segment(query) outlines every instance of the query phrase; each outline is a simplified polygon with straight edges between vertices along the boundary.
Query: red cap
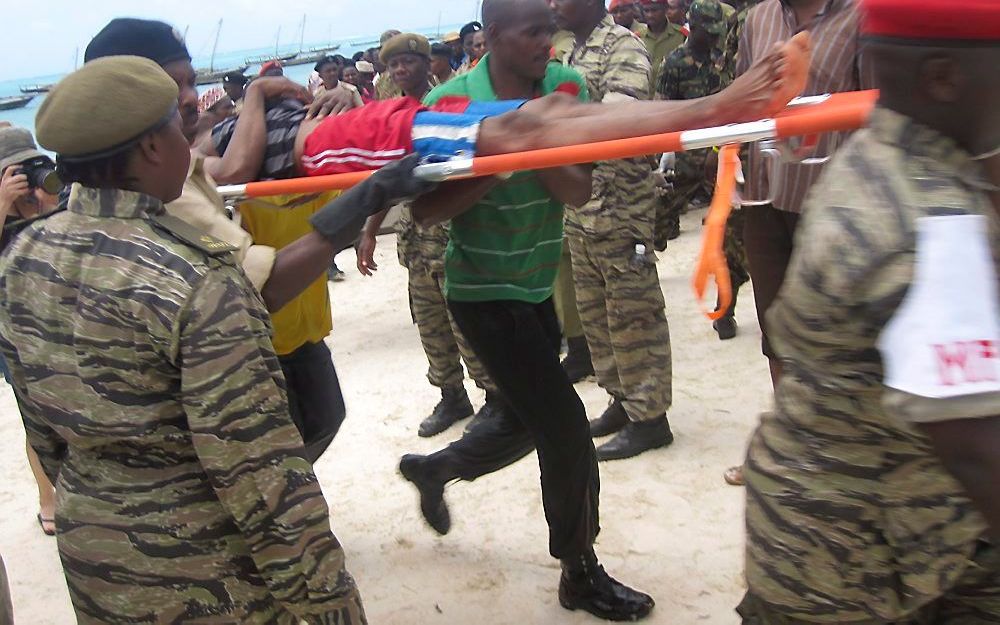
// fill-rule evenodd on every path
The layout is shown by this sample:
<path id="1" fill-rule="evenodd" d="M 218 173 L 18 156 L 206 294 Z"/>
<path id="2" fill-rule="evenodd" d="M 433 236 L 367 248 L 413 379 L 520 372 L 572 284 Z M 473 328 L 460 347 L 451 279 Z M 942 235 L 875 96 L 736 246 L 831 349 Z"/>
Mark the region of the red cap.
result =
<path id="1" fill-rule="evenodd" d="M 610 11 L 614 11 L 622 5 L 626 3 L 625 0 L 611 0 L 608 9 Z M 628 3 L 631 4 L 631 2 Z"/>
<path id="2" fill-rule="evenodd" d="M 283 69 L 283 64 L 278 60 L 271 60 L 263 64 L 259 73 L 259 76 L 263 76 L 268 71 L 275 68 L 279 69 Z"/>
<path id="3" fill-rule="evenodd" d="M 667 5 L 667 0 L 640 0 L 640 2 L 643 6 L 658 5 Z"/>
<path id="4" fill-rule="evenodd" d="M 1000 0 L 861 0 L 863 16 L 861 31 L 863 35 L 918 40 L 1000 41 Z"/>

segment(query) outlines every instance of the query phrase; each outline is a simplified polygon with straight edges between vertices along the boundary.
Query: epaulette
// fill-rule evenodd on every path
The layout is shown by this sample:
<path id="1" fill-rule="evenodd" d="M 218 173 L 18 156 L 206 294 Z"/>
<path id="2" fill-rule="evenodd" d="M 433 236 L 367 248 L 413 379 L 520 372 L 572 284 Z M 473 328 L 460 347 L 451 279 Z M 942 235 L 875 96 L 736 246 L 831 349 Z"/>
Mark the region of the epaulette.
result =
<path id="1" fill-rule="evenodd" d="M 217 257 L 237 251 L 237 247 L 205 233 L 183 220 L 168 214 L 163 214 L 150 217 L 150 221 L 160 229 L 180 241 L 206 253 L 211 256 Z"/>

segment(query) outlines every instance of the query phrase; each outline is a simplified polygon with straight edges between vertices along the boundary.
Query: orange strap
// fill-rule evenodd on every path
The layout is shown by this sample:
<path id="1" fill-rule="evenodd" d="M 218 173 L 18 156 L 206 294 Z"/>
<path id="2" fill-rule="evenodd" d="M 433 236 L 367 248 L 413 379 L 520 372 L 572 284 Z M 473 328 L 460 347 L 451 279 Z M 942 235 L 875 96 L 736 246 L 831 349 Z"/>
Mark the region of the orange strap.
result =
<path id="1" fill-rule="evenodd" d="M 692 284 L 699 305 L 708 317 L 714 321 L 721 318 L 732 302 L 732 288 L 730 274 L 723 249 L 726 225 L 732 209 L 732 204 L 736 183 L 736 173 L 739 166 L 739 145 L 731 144 L 722 148 L 719 154 L 719 162 L 715 192 L 705 221 L 702 245 L 699 259 L 696 266 Z M 705 291 L 710 277 L 714 277 L 718 293 L 718 309 L 708 312 L 704 304 Z"/>

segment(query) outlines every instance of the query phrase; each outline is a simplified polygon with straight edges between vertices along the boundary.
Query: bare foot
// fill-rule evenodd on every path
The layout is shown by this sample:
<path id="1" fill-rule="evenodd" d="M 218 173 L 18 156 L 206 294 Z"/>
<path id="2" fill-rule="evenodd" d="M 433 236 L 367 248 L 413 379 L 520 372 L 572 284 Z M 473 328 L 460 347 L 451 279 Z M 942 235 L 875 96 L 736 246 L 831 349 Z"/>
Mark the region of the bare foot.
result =
<path id="1" fill-rule="evenodd" d="M 801 32 L 787 42 L 776 44 L 770 53 L 756 63 L 744 74 L 735 80 L 731 86 L 718 94 L 724 117 L 734 122 L 753 121 L 770 117 L 782 110 L 789 101 L 803 92 L 807 82 L 811 57 L 811 40 L 808 32 Z"/>

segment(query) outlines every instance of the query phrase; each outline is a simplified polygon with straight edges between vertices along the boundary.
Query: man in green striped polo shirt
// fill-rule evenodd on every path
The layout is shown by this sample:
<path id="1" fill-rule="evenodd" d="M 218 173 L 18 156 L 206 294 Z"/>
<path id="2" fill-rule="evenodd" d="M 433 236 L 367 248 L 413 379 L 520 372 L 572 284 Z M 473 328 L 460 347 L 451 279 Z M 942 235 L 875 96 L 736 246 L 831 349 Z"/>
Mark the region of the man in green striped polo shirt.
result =
<path id="1" fill-rule="evenodd" d="M 404 455 L 400 472 L 420 489 L 422 514 L 441 535 L 450 530 L 450 517 L 442 496 L 445 483 L 454 480 L 471 480 L 511 464 L 537 447 L 545 512 L 550 530 L 550 554 L 563 562 L 558 598 L 565 609 L 582 609 L 605 619 L 634 620 L 646 616 L 654 606 L 652 598 L 611 578 L 598 563 L 592 546 L 598 532 L 599 474 L 585 409 L 559 362 L 560 331 L 552 301 L 554 281 L 561 256 L 563 236 L 563 204 L 584 204 L 591 196 L 591 167 L 575 166 L 515 174 L 508 179 L 491 178 L 461 182 L 414 201 L 413 216 L 421 220 L 421 213 L 462 212 L 452 219 L 445 268 L 445 293 L 454 319 L 511 408 L 476 424 L 460 440 L 429 456 Z M 430 106 L 447 98 L 483 103 L 532 99 L 562 90 L 586 101 L 588 88 L 575 70 L 548 61 L 555 21 L 545 0 L 486 0 L 482 10 L 490 51 L 474 69 L 433 90 L 424 100 Z"/>

